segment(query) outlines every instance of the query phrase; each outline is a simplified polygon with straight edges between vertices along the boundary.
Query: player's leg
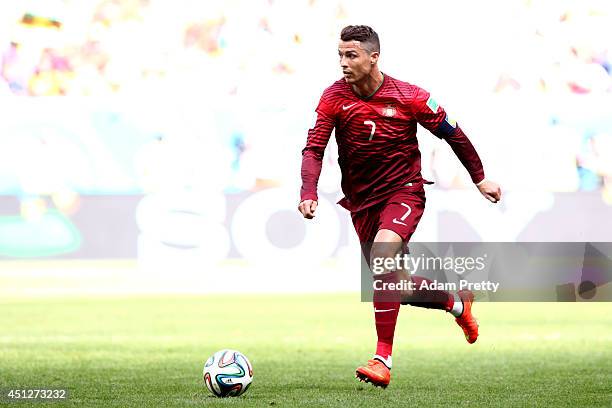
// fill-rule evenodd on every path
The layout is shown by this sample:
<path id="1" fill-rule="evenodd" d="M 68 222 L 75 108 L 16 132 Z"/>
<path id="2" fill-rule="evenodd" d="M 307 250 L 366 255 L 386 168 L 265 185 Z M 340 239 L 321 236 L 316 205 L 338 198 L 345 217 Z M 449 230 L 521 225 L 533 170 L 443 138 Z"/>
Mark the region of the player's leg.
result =
<path id="1" fill-rule="evenodd" d="M 421 276 L 411 275 L 414 289 L 411 293 L 402 293 L 402 304 L 409 304 L 413 306 L 434 309 L 444 310 L 452 314 L 456 319 L 457 324 L 462 328 L 467 341 L 471 343 L 475 342 L 478 336 L 478 325 L 471 312 L 471 306 L 473 302 L 473 295 L 468 291 L 462 291 L 455 295 L 443 290 L 429 289 L 431 281 Z M 415 231 L 424 211 L 425 203 L 425 196 L 423 191 L 413 192 L 401 191 L 394 195 L 382 212 L 380 228 L 391 230 L 398 234 L 404 242 L 408 242 Z"/>
<path id="2" fill-rule="evenodd" d="M 381 215 L 381 223 L 380 228 L 390 230 L 394 232 L 399 236 L 401 240 L 407 243 L 415 231 L 424 211 L 425 205 L 425 196 L 423 191 L 416 192 L 402 192 L 394 196 L 390 203 L 385 208 Z M 440 290 L 435 290 L 421 289 L 423 282 L 429 283 L 432 282 L 423 277 L 412 275 L 411 279 L 414 284 L 415 290 L 408 296 L 404 296 L 402 300 L 402 304 L 410 304 L 414 306 L 444 310 L 451 311 L 454 302 L 454 298 L 450 293 Z"/>
<path id="3" fill-rule="evenodd" d="M 394 335 L 401 299 L 401 291 L 396 290 L 395 285 L 399 282 L 400 277 L 395 269 L 377 268 L 372 267 L 374 260 L 394 258 L 397 253 L 401 252 L 402 240 L 400 236 L 391 230 L 378 230 L 371 245 L 368 258 L 374 281 L 373 303 L 377 336 L 376 354 L 368 362 L 365 366 L 359 367 L 356 371 L 356 375 L 360 380 L 372 383 L 377 386 L 386 387 L 390 381 L 390 371 L 392 364 L 392 352 Z M 389 288 L 390 283 L 395 286 Z"/>
<path id="4" fill-rule="evenodd" d="M 383 362 L 390 369 L 392 364 L 391 359 L 395 327 L 402 297 L 402 290 L 397 288 L 397 284 L 404 278 L 396 268 L 386 268 L 382 267 L 380 271 L 373 270 L 374 287 L 373 302 L 377 335 L 377 344 L 375 358 Z M 370 253 L 370 260 L 377 260 L 392 259 L 401 252 L 403 243 L 401 236 L 391 230 L 383 229 L 377 232 Z"/>
<path id="5" fill-rule="evenodd" d="M 390 379 L 391 357 L 394 335 L 401 298 L 411 293 L 403 288 L 392 288 L 391 284 L 396 284 L 402 281 L 409 282 L 411 278 L 391 262 L 392 269 L 384 268 L 380 271 L 372 267 L 378 259 L 388 259 L 402 253 L 408 241 L 416 229 L 425 208 L 425 195 L 422 189 L 416 192 L 411 189 L 405 189 L 397 192 L 387 200 L 377 215 L 377 230 L 369 257 L 371 269 L 378 272 L 373 277 L 380 290 L 374 290 L 374 305 L 376 326 L 378 338 L 375 357 L 369 361 L 367 366 L 358 368 L 357 373 L 358 377 L 372 382 L 376 385 L 386 386 Z"/>
<path id="6" fill-rule="evenodd" d="M 420 276 L 413 275 L 412 279 L 415 289 L 411 295 L 407 296 L 402 299 L 402 304 L 408 304 L 412 306 L 433 309 L 444 310 L 454 316 L 457 323 L 462 329 L 466 339 L 470 344 L 476 342 L 478 335 L 478 324 L 471 312 L 471 308 L 474 298 L 472 292 L 468 290 L 460 291 L 454 295 L 448 292 L 440 290 L 418 289 L 422 283 L 427 283 L 427 287 L 432 281 Z"/>
<path id="7" fill-rule="evenodd" d="M 404 287 L 397 288 L 397 283 L 410 283 L 410 277 L 393 262 L 389 262 L 389 268 L 371 268 L 373 272 L 379 272 L 373 275 L 374 281 L 381 290 L 375 290 L 373 299 L 377 334 L 378 338 L 376 351 L 373 361 L 379 361 L 383 364 L 373 364 L 371 360 L 368 364 L 368 371 L 363 367 L 359 369 L 363 372 L 376 371 L 388 382 L 390 375 L 384 375 L 386 370 L 392 368 L 392 352 L 394 336 L 400 304 L 403 297 L 412 293 Z M 416 193 L 406 190 L 398 192 L 388 199 L 378 217 L 378 227 L 370 254 L 371 265 L 376 265 L 377 260 L 389 260 L 404 252 L 406 243 L 414 232 L 423 213 L 425 205 L 425 196 L 423 190 Z"/>
<path id="8" fill-rule="evenodd" d="M 375 290 L 373 302 L 377 335 L 376 355 L 380 358 L 369 360 L 366 365 L 357 369 L 356 375 L 360 380 L 370 382 L 376 385 L 384 387 L 390 382 L 390 370 L 385 364 L 391 365 L 391 355 L 394 331 L 401 300 L 395 291 Z M 376 246 L 375 243 L 388 240 L 387 236 L 379 234 L 380 214 L 384 205 L 379 205 L 351 214 L 353 223 L 361 244 L 364 258 L 369 266 L 373 256 L 384 256 L 381 252 L 386 246 Z M 383 274 L 372 277 L 388 283 L 395 281 L 396 277 L 388 274 Z M 402 246 L 400 241 L 396 246 Z M 390 239 L 397 242 L 397 239 Z M 394 245 L 393 241 L 390 245 Z"/>
<path id="9" fill-rule="evenodd" d="M 412 306 L 433 309 L 444 310 L 450 313 L 456 305 L 455 298 L 450 292 L 442 290 L 428 289 L 429 285 L 433 283 L 432 281 L 424 277 L 412 274 L 411 279 L 414 284 L 415 289 L 410 296 L 407 296 L 402 299 L 402 304 L 408 304 Z"/>

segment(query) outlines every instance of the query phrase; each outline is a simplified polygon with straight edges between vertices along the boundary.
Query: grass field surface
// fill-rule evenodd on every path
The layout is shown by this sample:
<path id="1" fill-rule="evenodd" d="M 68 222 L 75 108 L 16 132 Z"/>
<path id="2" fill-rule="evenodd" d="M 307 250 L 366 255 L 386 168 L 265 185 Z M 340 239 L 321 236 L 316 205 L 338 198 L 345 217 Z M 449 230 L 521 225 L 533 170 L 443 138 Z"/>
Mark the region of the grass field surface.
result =
<path id="1" fill-rule="evenodd" d="M 476 344 L 468 346 L 459 327 L 447 313 L 403 306 L 398 321 L 391 385 L 385 390 L 360 383 L 354 378 L 354 369 L 371 357 L 375 343 L 372 304 L 360 303 L 357 294 L 334 295 L 180 296 L 17 299 L 0 300 L 0 388 L 69 388 L 69 399 L 62 402 L 0 402 L 4 406 L 111 406 L 115 407 L 246 406 L 309 406 L 378 407 L 387 406 L 606 407 L 612 406 L 612 303 L 478 303 L 473 307 L 482 329 Z M 234 348 L 246 354 L 254 366 L 254 382 L 246 394 L 238 398 L 218 399 L 209 394 L 202 382 L 202 366 L 207 357 L 221 348 Z"/>

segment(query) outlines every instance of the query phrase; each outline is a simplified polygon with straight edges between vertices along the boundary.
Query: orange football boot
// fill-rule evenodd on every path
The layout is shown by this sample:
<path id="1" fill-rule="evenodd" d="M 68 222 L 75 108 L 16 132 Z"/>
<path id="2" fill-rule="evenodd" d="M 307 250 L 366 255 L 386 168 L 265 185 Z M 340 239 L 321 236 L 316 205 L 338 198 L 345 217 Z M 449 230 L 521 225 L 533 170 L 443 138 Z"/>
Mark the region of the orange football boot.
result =
<path id="1" fill-rule="evenodd" d="M 390 381 L 390 370 L 385 364 L 380 361 L 376 359 L 369 359 L 367 365 L 368 366 L 362 366 L 356 369 L 356 377 L 361 381 L 385 388 L 387 387 Z"/>
<path id="2" fill-rule="evenodd" d="M 457 324 L 461 327 L 464 333 L 466 339 L 468 343 L 472 344 L 477 340 L 478 336 L 478 324 L 471 312 L 472 304 L 474 300 L 474 296 L 472 292 L 468 290 L 463 290 L 458 292 L 458 297 L 462 300 L 463 304 L 463 312 L 459 318 L 458 316 L 455 320 Z"/>

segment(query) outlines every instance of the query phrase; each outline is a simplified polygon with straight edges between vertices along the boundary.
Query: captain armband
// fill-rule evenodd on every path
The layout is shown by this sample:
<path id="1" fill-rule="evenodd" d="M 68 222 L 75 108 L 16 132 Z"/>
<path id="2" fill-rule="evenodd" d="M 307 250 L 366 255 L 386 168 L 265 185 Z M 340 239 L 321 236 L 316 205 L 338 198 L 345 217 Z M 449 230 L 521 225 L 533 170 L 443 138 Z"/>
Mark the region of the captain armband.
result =
<path id="1" fill-rule="evenodd" d="M 447 113 L 445 118 L 438 126 L 434 134 L 438 137 L 442 139 L 450 136 L 454 133 L 458 126 L 456 121 L 450 118 Z"/>

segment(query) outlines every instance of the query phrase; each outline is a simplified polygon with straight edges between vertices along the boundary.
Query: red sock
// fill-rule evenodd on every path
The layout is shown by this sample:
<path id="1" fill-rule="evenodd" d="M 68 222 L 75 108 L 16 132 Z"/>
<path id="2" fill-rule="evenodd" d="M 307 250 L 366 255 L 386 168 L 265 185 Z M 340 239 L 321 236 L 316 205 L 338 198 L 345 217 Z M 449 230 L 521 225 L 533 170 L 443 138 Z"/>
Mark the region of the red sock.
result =
<path id="1" fill-rule="evenodd" d="M 373 300 L 375 318 L 375 322 L 378 340 L 375 354 L 387 360 L 392 353 L 394 335 L 400 304 L 400 292 L 395 290 L 375 290 Z M 376 275 L 373 278 L 381 283 L 398 283 L 398 277 L 396 273 L 386 273 L 388 274 Z"/>
<path id="2" fill-rule="evenodd" d="M 409 297 L 407 303 L 413 306 L 433 309 L 437 309 L 449 311 L 451 310 L 454 304 L 454 296 L 447 291 L 439 290 L 418 290 L 423 281 L 427 282 L 428 286 L 433 282 L 423 277 L 412 275 L 412 282 L 414 282 L 415 289 L 412 296 Z"/>

